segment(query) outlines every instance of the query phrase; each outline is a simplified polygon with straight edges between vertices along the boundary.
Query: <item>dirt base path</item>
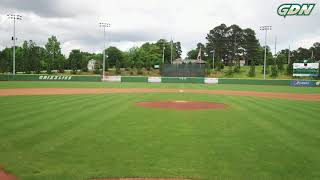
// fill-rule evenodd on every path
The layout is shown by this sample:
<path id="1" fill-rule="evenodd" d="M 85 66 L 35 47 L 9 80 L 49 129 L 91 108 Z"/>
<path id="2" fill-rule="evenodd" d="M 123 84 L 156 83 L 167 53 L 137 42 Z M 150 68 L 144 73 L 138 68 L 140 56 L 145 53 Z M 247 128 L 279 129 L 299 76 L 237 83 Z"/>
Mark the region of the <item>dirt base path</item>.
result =
<path id="1" fill-rule="evenodd" d="M 266 92 L 244 91 L 240 91 L 218 90 L 208 90 L 178 89 L 171 89 L 149 88 L 20 88 L 16 89 L 0 89 L 0 96 L 6 96 L 29 95 L 48 95 L 71 94 L 94 94 L 117 93 L 191 93 L 214 94 L 228 95 L 239 96 L 262 97 L 269 98 L 285 99 L 294 100 L 317 101 L 320 101 L 320 94 L 308 94 L 286 93 Z"/>
<path id="2" fill-rule="evenodd" d="M 5 172 L 0 168 L 0 180 L 17 180 L 17 178 L 16 177 Z"/>
<path id="3" fill-rule="evenodd" d="M 192 180 L 190 179 L 173 178 L 99 178 L 97 179 L 89 179 L 92 180 Z"/>

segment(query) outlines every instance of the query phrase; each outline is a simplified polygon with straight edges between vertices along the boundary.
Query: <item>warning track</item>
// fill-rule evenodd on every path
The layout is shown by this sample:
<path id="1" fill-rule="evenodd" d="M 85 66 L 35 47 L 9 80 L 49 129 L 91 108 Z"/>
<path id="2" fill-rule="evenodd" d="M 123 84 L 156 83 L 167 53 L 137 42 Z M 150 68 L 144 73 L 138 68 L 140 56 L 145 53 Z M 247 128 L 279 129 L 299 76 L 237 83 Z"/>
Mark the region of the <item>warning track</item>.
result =
<path id="1" fill-rule="evenodd" d="M 191 93 L 212 94 L 229 95 L 236 96 L 259 97 L 281 99 L 297 100 L 312 101 L 320 101 L 320 94 L 307 94 L 289 93 L 267 92 L 243 91 L 216 90 L 205 90 L 183 89 L 184 90 L 178 89 L 172 89 L 150 88 L 20 88 L 16 89 L 0 89 L 0 96 L 8 96 L 31 95 L 51 95 L 74 94 L 95 94 L 118 93 Z"/>

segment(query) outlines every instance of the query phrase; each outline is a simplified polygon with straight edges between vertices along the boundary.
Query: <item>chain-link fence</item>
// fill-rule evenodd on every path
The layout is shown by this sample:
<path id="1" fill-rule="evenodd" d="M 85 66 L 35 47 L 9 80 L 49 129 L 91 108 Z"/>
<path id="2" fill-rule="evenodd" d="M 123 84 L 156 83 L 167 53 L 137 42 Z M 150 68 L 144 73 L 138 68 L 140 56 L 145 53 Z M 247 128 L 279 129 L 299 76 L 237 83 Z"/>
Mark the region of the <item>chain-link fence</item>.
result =
<path id="1" fill-rule="evenodd" d="M 161 76 L 166 77 L 204 77 L 205 75 L 206 69 L 206 65 L 204 64 L 163 64 L 161 68 Z"/>

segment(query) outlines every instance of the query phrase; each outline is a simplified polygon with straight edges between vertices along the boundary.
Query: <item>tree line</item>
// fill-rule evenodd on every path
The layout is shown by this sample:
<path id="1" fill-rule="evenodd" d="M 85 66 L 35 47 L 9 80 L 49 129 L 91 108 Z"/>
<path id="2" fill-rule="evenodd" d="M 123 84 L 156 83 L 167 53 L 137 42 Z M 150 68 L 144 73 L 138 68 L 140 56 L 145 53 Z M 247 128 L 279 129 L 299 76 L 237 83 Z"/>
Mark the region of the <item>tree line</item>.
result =
<path id="1" fill-rule="evenodd" d="M 66 58 L 61 52 L 61 44 L 55 36 L 51 36 L 48 40 L 44 47 L 39 46 L 32 40 L 23 42 L 22 46 L 16 46 L 16 72 L 33 73 L 40 73 L 45 70 L 49 75 L 55 70 L 62 74 L 66 70 L 71 70 L 71 72 L 75 74 L 80 70 L 84 72 L 88 71 L 87 67 L 88 61 L 92 59 L 96 60 L 95 69 L 95 73 L 100 74 L 102 67 L 102 61 L 103 57 L 102 53 L 94 53 L 84 52 L 79 49 L 73 49 Z M 149 70 L 157 64 L 170 63 L 171 57 L 171 42 L 164 39 L 160 39 L 155 43 L 145 43 L 140 47 L 133 47 L 127 51 L 122 51 L 117 48 L 112 46 L 105 49 L 106 53 L 106 71 L 111 67 L 115 67 L 119 73 L 120 68 L 135 68 L 139 70 L 143 68 Z M 0 73 L 8 72 L 12 72 L 12 48 L 4 48 L 0 53 Z M 173 59 L 181 57 L 181 42 L 172 42 Z M 163 61 L 163 49 L 164 51 L 164 62 Z"/>
<path id="2" fill-rule="evenodd" d="M 255 31 L 249 28 L 243 29 L 236 24 L 229 26 L 222 24 L 210 30 L 206 37 L 206 44 L 197 43 L 197 48 L 190 50 L 187 54 L 187 58 L 192 59 L 196 59 L 201 48 L 201 56 L 212 68 L 212 60 L 214 54 L 215 61 L 214 67 L 218 70 L 223 69 L 226 64 L 228 67 L 227 74 L 237 73 L 240 72 L 240 60 L 244 60 L 246 65 L 250 65 L 250 70 L 248 76 L 255 77 L 255 66 L 264 64 L 264 51 L 265 47 L 261 45 L 256 37 Z M 289 49 L 282 50 L 273 54 L 269 46 L 266 47 L 267 51 L 266 62 L 267 62 L 266 73 L 272 76 L 277 76 L 279 72 L 285 71 L 284 64 L 288 64 L 286 71 L 288 75 L 292 75 L 292 64 L 296 62 L 302 62 L 307 59 L 310 62 L 315 62 L 316 60 L 320 61 L 320 43 L 316 42 L 309 49 L 301 47 L 290 52 L 290 59 L 289 56 Z"/>
<path id="3" fill-rule="evenodd" d="M 240 72 L 240 60 L 244 60 L 246 64 L 250 66 L 249 76 L 255 76 L 255 66 L 259 65 L 263 65 L 264 53 L 264 47 L 259 44 L 255 31 L 249 28 L 243 29 L 236 24 L 229 26 L 222 24 L 213 28 L 207 35 L 205 44 L 198 43 L 195 49 L 190 50 L 187 54 L 187 59 L 196 59 L 201 48 L 201 58 L 207 62 L 208 67 L 213 67 L 212 60 L 214 54 L 215 62 L 214 67 L 218 70 L 223 69 L 227 64 L 229 74 Z M 55 36 L 50 36 L 44 47 L 38 46 L 33 40 L 24 41 L 22 46 L 16 46 L 16 69 L 18 72 L 31 73 L 41 73 L 43 70 L 50 74 L 55 70 L 62 73 L 66 70 L 70 70 L 75 74 L 80 70 L 84 72 L 88 71 L 87 67 L 88 61 L 92 59 L 96 60 L 95 73 L 101 73 L 103 55 L 100 53 L 94 53 L 84 52 L 79 49 L 73 49 L 66 58 L 61 52 L 61 44 Z M 120 68 L 127 68 L 125 69 L 136 68 L 138 72 L 142 69 L 150 70 L 156 65 L 160 65 L 163 63 L 171 63 L 171 44 L 172 46 L 172 59 L 181 58 L 181 42 L 171 42 L 164 39 L 161 39 L 153 43 L 148 42 L 139 47 L 133 47 L 127 51 L 122 51 L 116 47 L 112 46 L 106 49 L 106 71 L 110 68 L 116 68 L 116 72 L 120 74 Z M 267 73 L 271 73 L 272 76 L 277 76 L 278 71 L 284 71 L 284 64 L 290 64 L 286 70 L 288 74 L 292 74 L 292 63 L 308 59 L 312 62 L 320 59 L 320 43 L 318 42 L 308 49 L 304 48 L 299 48 L 290 52 L 291 56 L 288 59 L 289 49 L 285 49 L 273 54 L 269 46 L 267 49 Z M 0 73 L 12 71 L 12 48 L 5 48 L 0 53 Z"/>

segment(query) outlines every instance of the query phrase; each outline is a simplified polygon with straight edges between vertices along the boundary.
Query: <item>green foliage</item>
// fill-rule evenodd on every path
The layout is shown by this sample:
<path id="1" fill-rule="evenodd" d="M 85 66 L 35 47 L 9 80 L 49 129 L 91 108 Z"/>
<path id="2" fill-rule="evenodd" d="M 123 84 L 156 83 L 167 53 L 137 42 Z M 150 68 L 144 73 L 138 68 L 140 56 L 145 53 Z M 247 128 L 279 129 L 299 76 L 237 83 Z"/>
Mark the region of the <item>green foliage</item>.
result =
<path id="1" fill-rule="evenodd" d="M 285 54 L 279 54 L 276 58 L 277 66 L 279 71 L 282 72 L 284 71 L 284 64 L 287 60 L 287 58 Z"/>
<path id="2" fill-rule="evenodd" d="M 277 65 L 275 64 L 271 66 L 271 72 L 270 76 L 274 78 L 278 76 L 278 72 Z"/>
<path id="3" fill-rule="evenodd" d="M 254 64 L 252 67 L 251 65 L 248 73 L 249 78 L 250 77 L 255 77 L 256 75 L 255 68 Z"/>
<path id="4" fill-rule="evenodd" d="M 101 62 L 97 60 L 95 61 L 94 72 L 96 74 L 100 74 L 101 73 L 100 68 L 101 70 Z"/>
<path id="5" fill-rule="evenodd" d="M 191 50 L 187 53 L 187 59 L 197 59 L 198 51 L 195 49 Z"/>
<path id="6" fill-rule="evenodd" d="M 48 38 L 48 42 L 45 44 L 46 54 L 47 52 L 46 65 L 47 73 L 50 74 L 54 67 L 53 65 L 55 61 L 55 59 L 61 56 L 61 52 L 60 43 L 55 36 L 50 36 L 52 37 Z"/>
<path id="7" fill-rule="evenodd" d="M 233 72 L 236 73 L 240 73 L 240 63 L 237 62 L 235 66 L 234 65 L 234 69 Z"/>
<path id="8" fill-rule="evenodd" d="M 227 75 L 225 76 L 232 76 L 234 72 L 233 70 L 233 66 L 231 65 L 229 65 L 227 70 L 225 74 Z"/>
<path id="9" fill-rule="evenodd" d="M 287 75 L 292 75 L 293 73 L 293 63 L 294 62 L 290 61 L 287 67 L 286 71 Z"/>
<path id="10" fill-rule="evenodd" d="M 76 74 L 80 66 L 80 64 L 82 60 L 83 57 L 81 51 L 79 49 L 75 49 L 73 50 L 72 50 L 69 56 L 70 67 L 72 71 L 73 74 Z"/>
<path id="11" fill-rule="evenodd" d="M 108 68 L 109 67 L 115 67 L 118 60 L 120 64 L 123 60 L 123 52 L 117 48 L 112 46 L 106 49 L 107 60 L 109 64 Z"/>
<path id="12" fill-rule="evenodd" d="M 121 68 L 120 70 L 121 66 L 120 60 L 116 60 L 116 66 L 115 64 L 116 70 L 116 74 L 119 75 L 121 74 Z"/>

